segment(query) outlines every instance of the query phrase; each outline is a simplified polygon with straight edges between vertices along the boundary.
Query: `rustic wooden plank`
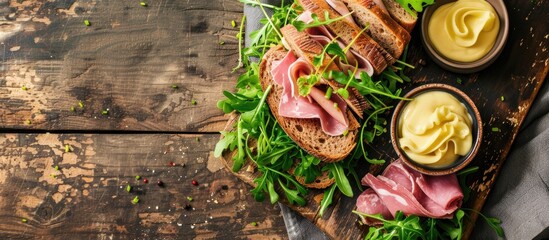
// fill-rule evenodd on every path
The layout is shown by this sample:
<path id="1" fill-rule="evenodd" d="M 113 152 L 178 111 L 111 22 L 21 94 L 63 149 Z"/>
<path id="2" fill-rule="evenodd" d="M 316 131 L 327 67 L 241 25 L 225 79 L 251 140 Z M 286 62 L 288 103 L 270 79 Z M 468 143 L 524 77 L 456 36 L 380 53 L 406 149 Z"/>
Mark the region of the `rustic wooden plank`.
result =
<path id="1" fill-rule="evenodd" d="M 539 89 L 546 79 L 549 68 L 549 53 L 548 49 L 549 25 L 539 23 L 546 22 L 548 16 L 549 1 L 520 1 L 516 0 L 506 2 L 511 21 L 509 38 L 503 53 L 491 67 L 479 73 L 463 75 L 451 73 L 442 69 L 429 59 L 421 44 L 418 27 L 412 32 L 413 39 L 410 45 L 408 62 L 418 67 L 408 72 L 413 81 L 404 85 L 404 93 L 415 87 L 428 83 L 445 83 L 461 89 L 472 99 L 480 110 L 483 121 L 483 141 L 479 151 L 471 166 L 479 166 L 479 171 L 469 177 L 468 184 L 473 191 L 468 202 L 464 203 L 464 207 L 471 208 L 480 211 L 501 168 L 522 123 Z M 352 214 L 358 193 L 355 188 L 355 196 L 351 198 L 337 196 L 334 200 L 335 204 L 321 217 L 310 213 L 318 213 L 318 191 L 312 191 L 307 198 L 308 202 L 306 207 L 289 206 L 312 221 L 331 237 L 335 239 L 354 239 L 364 235 L 366 229 L 357 224 L 357 217 Z M 393 160 L 398 157 L 393 149 L 389 135 L 385 134 L 370 146 L 369 153 L 378 158 Z M 466 219 L 464 232 L 465 240 L 470 235 L 477 217 L 476 213 L 469 213 L 471 217 Z M 241 170 L 236 176 L 251 183 L 254 175 Z M 358 174 L 380 170 L 371 168 L 365 163 L 359 167 Z M 501 132 L 492 132 L 492 127 L 500 128 Z M 390 119 L 390 114 L 385 117 Z M 505 100 L 501 101 L 501 95 Z"/>
<path id="2" fill-rule="evenodd" d="M 232 28 L 231 21 L 240 22 L 242 5 L 233 0 L 195 1 L 149 1 L 147 7 L 140 6 L 139 1 L 131 0 L 107 1 L 85 0 L 39 0 L 33 1 L 1 0 L 2 8 L 0 39 L 2 54 L 0 77 L 0 128 L 22 129 L 70 130 L 202 131 L 215 132 L 222 128 L 226 119 L 216 107 L 216 103 L 222 96 L 222 89 L 232 89 L 237 75 L 230 73 L 238 58 L 237 39 L 238 26 Z M 83 20 L 88 20 L 91 25 L 86 27 Z M 80 101 L 84 104 L 84 109 L 77 106 Z M 108 115 L 101 114 L 105 109 L 109 109 Z M 28 91 L 21 90 L 24 85 Z M 191 104 L 194 98 L 196 105 Z"/>
<path id="3" fill-rule="evenodd" d="M 140 134 L 122 135 L 100 134 L 0 134 L 0 235 L 4 239 L 27 239 L 31 238 L 58 239 L 96 239 L 113 238 L 120 239 L 285 239 L 286 231 L 278 205 L 255 202 L 249 195 L 250 187 L 225 171 L 219 171 L 223 166 L 213 155 L 211 150 L 220 135 L 196 135 Z M 135 205 L 130 202 L 137 195 L 141 201 Z M 164 182 L 164 187 L 160 187 L 155 183 L 159 179 Z M 133 187 L 129 194 L 125 189 L 128 183 Z M 70 145 L 71 151 L 65 152 L 65 144 Z M 198 187 L 192 184 L 193 179 L 198 180 Z M 143 178 L 150 179 L 148 184 L 143 183 Z M 187 204 L 193 207 L 189 210 L 185 209 Z M 135 175 L 140 175 L 142 179 L 136 180 Z M 186 196 L 190 196 L 194 199 L 190 202 Z M 22 223 L 23 218 L 27 219 L 28 223 Z M 252 226 L 251 222 L 257 222 L 257 226 Z"/>

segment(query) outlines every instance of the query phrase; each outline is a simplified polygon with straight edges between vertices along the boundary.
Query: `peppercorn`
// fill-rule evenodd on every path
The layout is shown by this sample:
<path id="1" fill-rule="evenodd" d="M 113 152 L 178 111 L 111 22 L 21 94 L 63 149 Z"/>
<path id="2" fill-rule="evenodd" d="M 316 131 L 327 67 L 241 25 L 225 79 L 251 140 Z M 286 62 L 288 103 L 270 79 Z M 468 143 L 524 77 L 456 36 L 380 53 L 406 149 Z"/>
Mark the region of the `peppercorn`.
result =
<path id="1" fill-rule="evenodd" d="M 198 184 L 198 183 L 196 180 L 192 180 L 192 185 L 197 186 Z"/>
<path id="2" fill-rule="evenodd" d="M 144 178 L 143 181 L 146 185 L 148 182 L 149 182 L 147 178 Z"/>
<path id="3" fill-rule="evenodd" d="M 163 187 L 164 185 L 164 184 L 161 180 L 157 180 L 157 184 L 159 187 Z"/>

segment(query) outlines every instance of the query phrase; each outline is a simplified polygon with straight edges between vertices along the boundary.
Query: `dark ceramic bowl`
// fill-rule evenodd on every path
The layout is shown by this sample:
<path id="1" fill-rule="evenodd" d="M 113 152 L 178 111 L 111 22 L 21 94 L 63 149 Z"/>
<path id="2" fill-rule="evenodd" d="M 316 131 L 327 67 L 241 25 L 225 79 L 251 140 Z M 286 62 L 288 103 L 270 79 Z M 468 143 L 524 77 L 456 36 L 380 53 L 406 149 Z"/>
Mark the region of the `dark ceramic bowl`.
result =
<path id="1" fill-rule="evenodd" d="M 466 74 L 480 71 L 480 70 L 484 69 L 494 62 L 503 50 L 508 37 L 509 23 L 509 17 L 503 0 L 487 0 L 492 6 L 498 14 L 500 25 L 498 34 L 494 45 L 490 51 L 483 57 L 477 61 L 469 62 L 460 62 L 449 59 L 437 52 L 437 51 L 432 44 L 428 34 L 428 27 L 429 21 L 432 15 L 437 8 L 447 3 L 454 2 L 456 0 L 437 0 L 434 4 L 426 8 L 423 14 L 421 22 L 421 30 L 422 42 L 428 54 L 435 63 L 447 70 L 458 73 Z"/>
<path id="2" fill-rule="evenodd" d="M 409 158 L 401 148 L 398 139 L 399 139 L 398 124 L 400 119 L 400 115 L 409 102 L 405 100 L 401 101 L 396 107 L 391 120 L 391 128 L 390 133 L 393 146 L 396 152 L 406 165 L 424 174 L 431 175 L 444 175 L 454 173 L 462 169 L 471 162 L 476 155 L 480 146 L 482 139 L 482 122 L 480 114 L 474 103 L 465 93 L 454 87 L 444 84 L 434 83 L 420 86 L 407 93 L 404 97 L 407 98 L 412 99 L 416 96 L 431 91 L 443 91 L 449 93 L 458 99 L 462 103 L 463 103 L 472 119 L 472 137 L 473 141 L 472 146 L 468 153 L 464 156 L 460 156 L 455 162 L 447 166 L 441 167 L 435 167 L 419 164 Z"/>

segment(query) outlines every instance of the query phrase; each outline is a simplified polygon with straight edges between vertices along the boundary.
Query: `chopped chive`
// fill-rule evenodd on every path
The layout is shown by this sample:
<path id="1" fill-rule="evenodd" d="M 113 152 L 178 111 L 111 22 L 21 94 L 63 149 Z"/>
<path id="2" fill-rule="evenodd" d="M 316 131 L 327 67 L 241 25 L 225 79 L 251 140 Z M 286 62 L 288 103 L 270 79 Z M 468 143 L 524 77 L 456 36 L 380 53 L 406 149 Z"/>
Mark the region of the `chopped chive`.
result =
<path id="1" fill-rule="evenodd" d="M 242 34 L 240 32 L 235 35 L 237 39 L 241 39 Z"/>
<path id="2" fill-rule="evenodd" d="M 75 107 L 73 106 L 71 106 L 70 109 L 71 112 L 75 112 Z"/>
<path id="3" fill-rule="evenodd" d="M 178 85 L 174 84 L 170 87 L 173 89 L 178 89 L 179 88 Z"/>
<path id="4" fill-rule="evenodd" d="M 138 196 L 135 196 L 132 200 L 132 204 L 136 204 L 139 203 L 140 200 Z"/>
<path id="5" fill-rule="evenodd" d="M 59 170 L 59 166 L 57 165 L 53 168 L 58 171 Z"/>
<path id="6" fill-rule="evenodd" d="M 70 145 L 66 144 L 65 147 L 65 152 L 67 153 L 71 151 Z"/>
<path id="7" fill-rule="evenodd" d="M 21 221 L 22 223 L 26 223 L 29 221 L 25 218 L 22 218 Z"/>
<path id="8" fill-rule="evenodd" d="M 129 184 L 126 186 L 126 190 L 128 193 L 131 192 L 132 188 Z"/>
<path id="9" fill-rule="evenodd" d="M 24 85 L 20 88 L 25 91 L 29 90 L 29 88 Z"/>
<path id="10" fill-rule="evenodd" d="M 31 120 L 27 119 L 25 122 L 25 124 L 29 125 L 32 124 Z"/>
<path id="11" fill-rule="evenodd" d="M 187 200 L 190 202 L 193 201 L 193 198 L 189 196 L 187 196 Z"/>
<path id="12" fill-rule="evenodd" d="M 457 81 L 458 84 L 462 84 L 462 79 L 458 77 L 456 81 Z"/>
<path id="13" fill-rule="evenodd" d="M 141 178 L 141 176 L 137 175 L 135 177 L 136 180 L 140 180 Z"/>
<path id="14" fill-rule="evenodd" d="M 192 105 L 196 105 L 197 103 L 198 102 L 194 99 L 192 99 L 191 102 Z"/>
<path id="15" fill-rule="evenodd" d="M 347 136 L 349 131 L 348 130 L 347 128 L 343 133 L 342 135 L 345 137 L 346 136 Z"/>
<path id="16" fill-rule="evenodd" d="M 84 105 L 82 101 L 79 101 L 78 104 L 80 108 L 84 108 Z"/>
<path id="17" fill-rule="evenodd" d="M 232 20 L 231 23 L 231 25 L 233 28 L 236 27 L 236 23 L 235 20 Z"/>
<path id="18" fill-rule="evenodd" d="M 326 92 L 325 97 L 327 99 L 331 99 L 331 96 L 333 92 L 333 89 L 330 87 L 329 86 Z"/>
<path id="19" fill-rule="evenodd" d="M 506 98 L 502 95 L 500 98 L 501 101 L 503 102 L 505 99 Z"/>
<path id="20" fill-rule="evenodd" d="M 338 108 L 338 104 L 336 103 L 333 104 L 334 108 Z"/>
<path id="21" fill-rule="evenodd" d="M 220 41 L 219 44 L 220 45 L 224 45 L 226 43 L 224 41 Z"/>
<path id="22" fill-rule="evenodd" d="M 146 7 L 147 5 L 147 3 L 142 1 L 141 3 L 140 1 L 140 4 L 141 6 Z"/>
<path id="23" fill-rule="evenodd" d="M 100 113 L 103 115 L 108 115 L 109 113 L 109 109 L 105 109 L 107 110 L 104 110 Z"/>
<path id="24" fill-rule="evenodd" d="M 58 177 L 54 174 L 50 174 L 50 175 L 52 178 L 56 178 Z"/>
<path id="25" fill-rule="evenodd" d="M 492 129 L 492 132 L 501 132 L 501 130 L 497 127 L 492 127 L 491 131 Z"/>
<path id="26" fill-rule="evenodd" d="M 258 225 L 257 222 L 251 222 L 250 225 L 255 227 L 256 226 Z"/>
<path id="27" fill-rule="evenodd" d="M 84 24 L 87 26 L 90 26 L 91 24 L 89 20 L 84 20 Z"/>

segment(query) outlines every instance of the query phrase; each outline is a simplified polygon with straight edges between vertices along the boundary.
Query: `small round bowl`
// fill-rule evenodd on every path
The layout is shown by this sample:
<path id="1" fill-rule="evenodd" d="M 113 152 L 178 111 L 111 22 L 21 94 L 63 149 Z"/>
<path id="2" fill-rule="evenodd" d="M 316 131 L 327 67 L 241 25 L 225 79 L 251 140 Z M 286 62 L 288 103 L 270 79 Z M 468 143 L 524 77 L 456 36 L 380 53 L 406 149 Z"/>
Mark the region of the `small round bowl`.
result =
<path id="1" fill-rule="evenodd" d="M 422 43 L 431 59 L 441 67 L 449 71 L 465 74 L 477 72 L 484 69 L 494 62 L 503 50 L 508 37 L 509 25 L 509 17 L 503 0 L 487 0 L 492 6 L 498 14 L 500 23 L 499 30 L 495 43 L 491 50 L 484 56 L 477 61 L 469 62 L 461 62 L 452 60 L 447 58 L 438 52 L 433 46 L 428 34 L 428 27 L 429 21 L 432 15 L 437 8 L 447 3 L 454 2 L 456 0 L 438 0 L 433 4 L 426 8 L 423 14 L 421 22 L 421 29 Z"/>
<path id="2" fill-rule="evenodd" d="M 458 99 L 466 108 L 472 119 L 472 135 L 473 143 L 471 148 L 466 156 L 461 156 L 453 163 L 447 166 L 441 167 L 434 167 L 420 164 L 410 159 L 400 147 L 399 141 L 398 124 L 400 120 L 400 116 L 409 101 L 403 100 L 397 105 L 391 119 L 391 128 L 390 132 L 391 136 L 392 144 L 396 152 L 406 165 L 417 171 L 427 175 L 445 175 L 454 173 L 462 169 L 471 162 L 478 152 L 482 139 L 482 122 L 480 114 L 474 103 L 465 93 L 454 87 L 445 84 L 433 83 L 420 86 L 407 93 L 404 97 L 411 99 L 418 95 L 431 91 L 443 91 L 449 93 Z"/>

